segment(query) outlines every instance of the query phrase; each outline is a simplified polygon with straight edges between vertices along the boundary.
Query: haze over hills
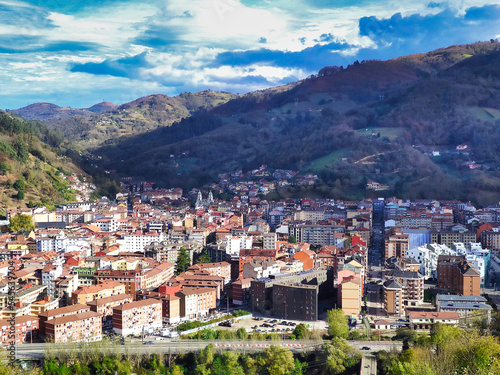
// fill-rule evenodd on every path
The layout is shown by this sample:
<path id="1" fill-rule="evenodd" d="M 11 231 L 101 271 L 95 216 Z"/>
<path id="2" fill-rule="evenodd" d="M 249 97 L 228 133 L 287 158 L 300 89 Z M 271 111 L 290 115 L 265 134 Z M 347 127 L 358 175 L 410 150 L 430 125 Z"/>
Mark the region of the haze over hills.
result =
<path id="1" fill-rule="evenodd" d="M 324 67 L 317 75 L 293 84 L 238 96 L 210 91 L 193 94 L 182 94 L 173 98 L 160 95 L 145 97 L 92 117 L 78 116 L 59 120 L 50 124 L 102 158 L 102 167 L 116 171 L 121 175 L 150 179 L 167 186 L 198 186 L 205 182 L 217 182 L 217 174 L 241 168 L 247 170 L 265 164 L 272 168 L 289 168 L 318 174 L 321 183 L 307 191 L 284 191 L 283 194 L 305 194 L 353 198 L 365 195 L 366 181 L 373 180 L 389 186 L 387 193 L 410 198 L 429 197 L 471 199 L 480 203 L 496 201 L 500 184 L 498 148 L 500 144 L 500 44 L 494 42 L 454 46 L 422 54 L 406 56 L 387 61 L 361 61 L 346 67 Z M 457 152 L 457 145 L 467 145 L 467 149 Z"/>

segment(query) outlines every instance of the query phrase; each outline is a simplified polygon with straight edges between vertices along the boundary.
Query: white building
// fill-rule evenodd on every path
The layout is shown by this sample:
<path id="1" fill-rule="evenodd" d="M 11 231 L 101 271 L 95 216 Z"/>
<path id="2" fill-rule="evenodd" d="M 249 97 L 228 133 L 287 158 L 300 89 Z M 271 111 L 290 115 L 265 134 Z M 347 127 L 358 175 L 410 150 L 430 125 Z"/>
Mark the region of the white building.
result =
<path id="1" fill-rule="evenodd" d="M 407 257 L 415 259 L 421 266 L 420 268 L 420 272 L 424 277 L 424 279 L 437 278 L 437 264 L 439 255 L 455 255 L 455 252 L 446 245 L 438 244 L 426 244 L 428 245 L 415 247 L 410 249 L 407 253 Z"/>
<path id="2" fill-rule="evenodd" d="M 121 239 L 118 239 L 117 242 L 120 246 L 120 251 L 125 252 L 144 252 L 144 247 L 153 243 L 154 242 L 159 242 L 163 241 L 163 234 L 154 232 L 143 233 L 140 231 L 134 233 L 124 234 Z"/>
<path id="3" fill-rule="evenodd" d="M 61 265 L 46 265 L 42 271 L 42 285 L 47 286 L 47 293 L 51 298 L 55 298 L 55 280 L 61 276 L 63 270 Z"/>
<path id="4" fill-rule="evenodd" d="M 243 249 L 251 249 L 253 244 L 253 236 L 226 236 L 226 253 L 232 256 L 239 256 L 240 250 Z"/>
<path id="5" fill-rule="evenodd" d="M 45 252 L 50 251 L 61 252 L 65 252 L 68 244 L 68 239 L 62 230 L 59 234 L 55 235 L 43 235 L 39 236 L 36 240 L 37 252 Z"/>

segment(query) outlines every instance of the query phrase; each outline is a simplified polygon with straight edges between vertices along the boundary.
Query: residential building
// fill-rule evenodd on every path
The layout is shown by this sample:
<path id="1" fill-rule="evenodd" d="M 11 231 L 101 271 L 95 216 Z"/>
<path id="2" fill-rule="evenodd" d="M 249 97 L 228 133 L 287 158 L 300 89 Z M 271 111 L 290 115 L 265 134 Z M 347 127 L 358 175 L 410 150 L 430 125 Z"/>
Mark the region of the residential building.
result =
<path id="1" fill-rule="evenodd" d="M 141 334 L 150 330 L 158 329 L 162 327 L 162 305 L 161 301 L 154 299 L 147 299 L 123 304 L 117 307 L 113 308 L 113 330 L 117 333 L 126 336 L 132 334 Z"/>
<path id="2" fill-rule="evenodd" d="M 419 329 L 425 329 L 427 330 L 431 328 L 433 324 L 437 323 L 457 326 L 459 323 L 459 314 L 456 312 L 434 312 L 414 311 L 410 311 L 408 314 L 410 326 L 411 327 L 416 330 Z"/>
<path id="3" fill-rule="evenodd" d="M 188 320 L 208 315 L 209 311 L 216 308 L 216 289 L 212 288 L 198 288 L 182 287 L 180 291 L 175 294 L 176 296 L 180 298 L 180 316 L 182 320 Z"/>
<path id="4" fill-rule="evenodd" d="M 346 315 L 353 318 L 357 318 L 361 312 L 362 290 L 362 278 L 358 273 L 353 275 L 347 276 L 338 281 L 337 291 L 338 291 L 337 301 L 342 309 Z"/>
<path id="5" fill-rule="evenodd" d="M 73 293 L 72 300 L 72 304 L 87 304 L 95 300 L 117 295 L 125 295 L 125 285 L 119 282 L 110 280 L 106 280 L 98 284 L 88 287 L 80 287 Z"/>
<path id="6" fill-rule="evenodd" d="M 273 302 L 272 315 L 284 319 L 307 321 L 316 321 L 318 318 L 318 286 L 299 283 L 278 283 L 273 286 Z"/>
<path id="7" fill-rule="evenodd" d="M 390 279 L 383 282 L 384 298 L 384 309 L 388 315 L 399 316 L 404 316 L 405 312 L 403 301 L 403 286 L 394 279 Z"/>
<path id="8" fill-rule="evenodd" d="M 233 300 L 233 304 L 238 305 L 242 305 L 250 301 L 250 297 L 251 281 L 255 279 L 251 278 L 243 278 L 236 281 L 232 283 Z"/>
<path id="9" fill-rule="evenodd" d="M 473 295 L 477 296 L 481 295 L 480 284 L 481 280 L 481 276 L 478 270 L 466 260 L 465 256 L 448 256 L 442 255 L 438 257 L 437 279 L 439 288 L 446 289 L 452 292 L 467 296 Z"/>
<path id="10" fill-rule="evenodd" d="M 455 243 L 469 243 L 477 241 L 476 233 L 465 230 L 452 230 L 446 231 L 435 231 L 431 232 L 431 243 L 441 244 L 450 247 Z M 493 248 L 490 246 L 486 246 L 482 245 L 487 248 Z M 500 241 L 500 235 L 499 238 Z"/>
<path id="11" fill-rule="evenodd" d="M 102 341 L 102 326 L 101 315 L 92 311 L 87 311 L 50 319 L 44 323 L 45 329 L 45 340 L 54 343 L 83 342 Z"/>
<path id="12" fill-rule="evenodd" d="M 46 335 L 45 328 L 45 323 L 53 319 L 82 313 L 90 311 L 90 307 L 86 305 L 80 304 L 75 304 L 77 305 L 72 305 L 51 310 L 42 312 L 38 316 L 40 321 L 39 323 L 40 331 L 40 335 L 44 339 Z"/>
<path id="13" fill-rule="evenodd" d="M 311 285 L 317 285 L 319 288 L 319 294 L 324 295 L 331 294 L 333 282 L 333 269 L 319 269 L 315 270 L 305 271 L 298 274 L 281 274 L 273 275 L 269 278 L 258 279 L 251 282 L 251 303 L 252 311 L 256 311 L 265 314 L 271 314 L 273 307 L 273 286 L 276 284 L 293 284 L 297 283 Z"/>
<path id="14" fill-rule="evenodd" d="M 402 233 L 404 232 L 400 229 L 396 227 L 392 228 L 386 236 L 385 243 L 385 260 L 392 257 L 401 258 L 406 258 L 409 247 L 409 235 Z"/>
<path id="15" fill-rule="evenodd" d="M 487 299 L 485 297 L 472 295 L 468 296 L 458 295 L 448 295 L 438 294 L 436 297 L 436 310 L 439 312 L 454 312 L 458 313 L 460 318 L 466 323 L 469 323 L 477 319 L 483 320 L 484 319 L 489 323 L 491 319 L 491 313 L 492 307 L 487 303 Z"/>
<path id="16" fill-rule="evenodd" d="M 39 342 L 39 319 L 37 316 L 29 315 L 15 317 L 15 324 L 14 322 L 15 329 L 13 333 L 15 337 L 12 337 L 12 324 L 9 320 L 5 319 L 0 320 L 0 345 L 8 345 L 12 340 L 15 344 L 32 343 Z"/>
<path id="17" fill-rule="evenodd" d="M 101 314 L 102 318 L 102 326 L 103 332 L 108 332 L 113 330 L 113 310 L 114 308 L 133 301 L 133 296 L 125 294 L 121 294 L 119 295 L 113 295 L 108 297 L 102 298 L 97 298 L 87 303 L 91 311 Z"/>

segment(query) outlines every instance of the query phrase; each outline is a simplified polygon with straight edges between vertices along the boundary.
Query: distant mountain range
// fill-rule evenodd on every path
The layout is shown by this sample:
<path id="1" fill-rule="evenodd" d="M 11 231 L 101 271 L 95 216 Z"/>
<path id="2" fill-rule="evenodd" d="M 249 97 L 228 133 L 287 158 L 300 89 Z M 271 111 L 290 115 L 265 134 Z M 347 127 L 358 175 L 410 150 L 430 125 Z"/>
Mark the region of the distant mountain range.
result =
<path id="1" fill-rule="evenodd" d="M 488 43 L 452 46 L 423 54 L 406 56 L 387 61 L 362 61 L 343 67 L 325 67 L 314 76 L 288 85 L 255 92 L 240 96 L 210 91 L 173 97 L 155 94 L 91 116 L 79 114 L 57 119 L 45 114 L 47 123 L 75 141 L 75 148 L 88 150 L 101 157 L 101 166 L 122 175 L 154 180 L 163 185 L 188 187 L 218 181 L 217 174 L 241 168 L 247 170 L 267 163 L 268 167 L 295 169 L 318 174 L 321 183 L 311 188 L 281 190 L 281 196 L 300 195 L 357 198 L 367 195 L 395 195 L 412 198 L 424 197 L 470 199 L 480 204 L 499 201 L 500 187 L 500 43 Z M 376 181 L 390 188 L 386 191 L 371 192 L 366 190 L 367 181 Z M 21 114 L 28 107 L 14 111 Z"/>
<path id="2" fill-rule="evenodd" d="M 109 102 L 102 102 L 89 107 L 90 108 L 79 109 L 68 107 L 62 107 L 49 103 L 35 103 L 22 108 L 17 109 L 10 111 L 16 113 L 28 120 L 37 120 L 50 123 L 59 120 L 75 116 L 82 116 L 89 117 L 95 114 L 99 114 L 115 108 L 119 106 Z"/>

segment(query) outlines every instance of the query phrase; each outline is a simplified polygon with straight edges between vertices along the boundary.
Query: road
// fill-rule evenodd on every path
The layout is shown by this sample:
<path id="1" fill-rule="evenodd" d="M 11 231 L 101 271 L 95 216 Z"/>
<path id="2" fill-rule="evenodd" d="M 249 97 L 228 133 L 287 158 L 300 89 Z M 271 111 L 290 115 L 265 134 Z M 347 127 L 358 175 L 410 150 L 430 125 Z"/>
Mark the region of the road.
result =
<path id="1" fill-rule="evenodd" d="M 289 348 L 292 352 L 297 353 L 318 349 L 325 343 L 330 341 L 293 340 L 273 341 L 219 341 L 197 340 L 177 340 L 175 341 L 162 341 L 154 342 L 150 345 L 145 345 L 138 343 L 132 343 L 124 345 L 104 345 L 101 351 L 103 353 L 113 351 L 117 351 L 123 354 L 138 354 L 169 353 L 174 354 L 198 351 L 210 344 L 214 344 L 217 351 L 239 351 L 245 353 L 259 352 L 273 345 L 279 345 L 283 347 Z M 49 352 L 55 355 L 59 351 L 73 351 L 77 357 L 85 345 L 76 343 L 72 344 L 57 344 L 35 343 L 31 344 L 18 345 L 16 349 L 16 355 L 18 359 L 37 359 L 42 358 Z M 350 345 L 359 350 L 366 346 L 370 349 L 362 351 L 368 353 L 373 353 L 383 350 L 389 351 L 392 349 L 401 350 L 402 346 L 401 342 L 350 341 L 349 341 Z M 88 345 L 91 348 L 93 344 Z"/>
<path id="2" fill-rule="evenodd" d="M 377 364 L 376 357 L 372 355 L 366 355 L 368 356 L 363 356 L 361 363 L 361 369 L 360 374 L 363 375 L 376 375 L 377 373 Z"/>

